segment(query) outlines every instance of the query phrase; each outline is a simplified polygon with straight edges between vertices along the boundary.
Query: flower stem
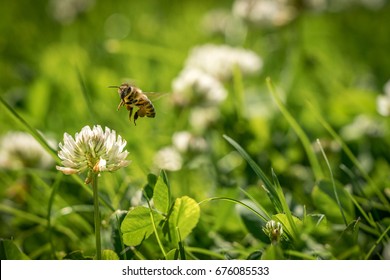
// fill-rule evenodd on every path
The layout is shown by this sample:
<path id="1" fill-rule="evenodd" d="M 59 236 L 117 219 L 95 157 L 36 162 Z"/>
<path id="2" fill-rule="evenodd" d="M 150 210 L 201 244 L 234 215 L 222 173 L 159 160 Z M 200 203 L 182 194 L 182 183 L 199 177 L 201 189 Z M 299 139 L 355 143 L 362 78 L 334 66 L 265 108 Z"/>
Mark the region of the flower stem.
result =
<path id="1" fill-rule="evenodd" d="M 96 249 L 96 258 L 97 260 L 101 260 L 101 247 L 100 226 L 101 222 L 100 217 L 99 205 L 98 184 L 98 173 L 92 172 L 92 179 L 91 183 L 93 191 L 94 209 L 94 225 L 95 229 Z"/>

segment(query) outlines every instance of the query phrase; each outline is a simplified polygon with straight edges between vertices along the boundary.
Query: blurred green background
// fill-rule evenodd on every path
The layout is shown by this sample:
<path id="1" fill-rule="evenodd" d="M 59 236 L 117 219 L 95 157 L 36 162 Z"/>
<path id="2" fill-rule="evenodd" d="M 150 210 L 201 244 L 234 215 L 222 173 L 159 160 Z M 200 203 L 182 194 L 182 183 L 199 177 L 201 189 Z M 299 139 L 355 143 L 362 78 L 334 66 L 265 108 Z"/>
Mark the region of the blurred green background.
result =
<path id="1" fill-rule="evenodd" d="M 102 174 L 101 191 L 115 209 L 126 210 L 133 205 L 137 194 L 147 182 L 147 173 L 156 171 L 155 160 L 160 149 L 172 146 L 172 138 L 177 132 L 186 131 L 204 141 L 208 149 L 180 152 L 179 170 L 168 172 L 174 196 L 188 195 L 198 201 L 215 196 L 242 197 L 239 187 L 251 191 L 262 203 L 267 204 L 256 177 L 242 159 L 221 136 L 225 134 L 236 140 L 269 175 L 274 170 L 289 200 L 291 208 L 298 217 L 306 206 L 307 212 L 320 213 L 324 210 L 314 202 L 311 193 L 316 180 L 304 149 L 294 131 L 275 105 L 265 82 L 266 76 L 271 78 L 288 109 L 316 149 L 315 139 L 321 140 L 337 181 L 361 198 L 361 202 L 384 228 L 389 224 L 389 208 L 372 205 L 366 201 L 377 201 L 377 195 L 341 147 L 313 115 L 313 109 L 340 135 L 372 179 L 389 200 L 390 142 L 388 117 L 378 114 L 377 97 L 385 95 L 384 86 L 390 78 L 390 32 L 390 4 L 386 1 L 286 1 L 294 10 L 288 20 L 264 24 L 234 14 L 235 1 L 212 0 L 208 1 L 103 1 L 93 0 L 3 1 L 0 23 L 0 95 L 28 124 L 52 140 L 54 150 L 65 132 L 73 135 L 86 125 L 108 126 L 126 139 L 132 165 L 113 174 Z M 59 258 L 77 249 L 93 254 L 92 197 L 72 179 L 56 172 L 54 163 L 45 168 L 22 161 L 17 167 L 5 164 L 0 167 L 0 237 L 13 240 L 31 259 Z M 194 47 L 210 43 L 251 50 L 261 58 L 263 63 L 261 71 L 249 76 L 237 73 L 223 83 L 228 93 L 226 100 L 218 105 L 219 118 L 203 130 L 193 129 L 190 120 L 192 106 L 178 108 L 172 100 L 172 83 L 185 66 L 185 62 Z M 201 221 L 188 243 L 194 246 L 225 253 L 230 257 L 244 258 L 263 246 L 260 241 L 248 238 L 250 231 L 233 206 L 220 202 L 203 206 Z M 153 101 L 157 114 L 155 119 L 139 118 L 136 126 L 128 120 L 126 109 L 116 110 L 119 100 L 116 90 L 108 87 L 131 81 L 146 92 L 162 93 L 161 97 Z M 27 131 L 26 127 L 2 105 L 0 113 L 0 137 L 12 131 Z M 361 258 L 375 240 L 375 233 L 362 233 L 363 242 L 355 244 L 357 249 L 345 255 L 334 250 L 329 258 Z M 103 219 L 107 226 L 103 243 L 110 248 L 109 222 L 112 211 L 102 206 Z M 143 254 L 148 258 L 158 258 L 158 254 L 145 244 Z M 52 215 L 55 232 L 46 232 L 48 215 Z M 324 158 L 316 151 L 325 173 L 328 174 Z M 384 247 L 379 246 L 376 258 L 384 258 Z"/>

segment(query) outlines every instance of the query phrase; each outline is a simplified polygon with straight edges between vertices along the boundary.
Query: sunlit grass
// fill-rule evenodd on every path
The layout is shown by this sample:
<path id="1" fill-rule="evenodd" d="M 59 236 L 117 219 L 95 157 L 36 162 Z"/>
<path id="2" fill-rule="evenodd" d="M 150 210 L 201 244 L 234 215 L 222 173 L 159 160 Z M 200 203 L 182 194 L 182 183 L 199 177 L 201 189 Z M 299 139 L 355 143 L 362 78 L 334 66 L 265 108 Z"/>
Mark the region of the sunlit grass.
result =
<path id="1" fill-rule="evenodd" d="M 73 135 L 85 126 L 99 125 L 113 129 L 127 141 L 129 166 L 98 178 L 100 210 L 101 259 L 384 259 L 390 257 L 389 218 L 389 119 L 376 111 L 377 95 L 385 95 L 383 87 L 389 78 L 385 72 L 390 66 L 383 46 L 390 45 L 389 38 L 382 28 L 389 25 L 389 3 L 375 10 L 357 4 L 313 11 L 310 7 L 302 6 L 283 22 L 268 22 L 258 18 L 233 18 L 234 5 L 230 3 L 160 2 L 154 4 L 120 1 L 120 8 L 101 1 L 90 9 L 78 11 L 72 19 L 58 18 L 52 7 L 21 7 L 16 3 L 9 6 L 9 16 L 0 21 L 7 44 L 0 40 L 0 48 L 5 55 L 0 63 L 0 139 L 6 139 L 8 132 L 21 131 L 33 137 L 53 162 L 49 167 L 37 165 L 17 143 L 0 143 L 0 258 L 31 259 L 93 259 L 96 252 L 93 190 L 86 182 L 87 174 L 63 175 L 54 168 L 62 162 L 58 157 L 58 146 L 65 133 Z M 116 90 L 108 87 L 131 81 L 143 91 L 161 93 L 161 98 L 152 101 L 156 110 L 156 118 L 139 118 L 135 127 L 126 110 L 116 110 L 120 99 Z M 12 17 L 18 10 L 29 11 L 16 22 Z M 214 55 L 195 53 L 202 46 Z M 211 26 L 205 21 L 212 13 L 214 21 Z M 15 27 L 23 36 L 10 36 Z M 367 53 L 368 38 L 372 39 L 371 52 Z M 11 152 L 2 148 L 15 146 Z M 225 21 L 216 14 L 228 16 Z M 34 145 L 22 143 L 28 149 Z"/>

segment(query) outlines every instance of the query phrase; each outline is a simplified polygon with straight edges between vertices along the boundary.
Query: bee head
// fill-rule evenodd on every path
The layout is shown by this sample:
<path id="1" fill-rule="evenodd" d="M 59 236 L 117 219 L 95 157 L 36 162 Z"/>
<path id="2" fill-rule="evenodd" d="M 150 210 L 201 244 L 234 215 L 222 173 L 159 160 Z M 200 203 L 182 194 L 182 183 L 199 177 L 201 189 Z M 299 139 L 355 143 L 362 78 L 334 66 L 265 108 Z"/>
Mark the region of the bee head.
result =
<path id="1" fill-rule="evenodd" d="M 122 84 L 120 85 L 122 86 L 109 86 L 109 88 L 116 88 L 118 89 L 118 93 L 122 99 L 132 91 L 132 85 L 131 87 L 128 83 L 124 83 Z"/>

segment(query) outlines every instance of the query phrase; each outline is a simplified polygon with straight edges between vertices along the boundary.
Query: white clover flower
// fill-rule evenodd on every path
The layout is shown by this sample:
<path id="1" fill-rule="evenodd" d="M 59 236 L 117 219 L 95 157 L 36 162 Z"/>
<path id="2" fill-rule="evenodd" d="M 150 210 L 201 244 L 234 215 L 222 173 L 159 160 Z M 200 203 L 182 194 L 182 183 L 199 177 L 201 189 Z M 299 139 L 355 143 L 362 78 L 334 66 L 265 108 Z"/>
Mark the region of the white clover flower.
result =
<path id="1" fill-rule="evenodd" d="M 377 112 L 383 116 L 389 116 L 390 114 L 390 79 L 384 86 L 384 95 L 381 95 L 377 97 Z"/>
<path id="2" fill-rule="evenodd" d="M 227 98 L 227 93 L 221 82 L 215 78 L 199 69 L 193 68 L 185 68 L 179 75 L 176 79 L 174 79 L 172 84 L 173 92 L 173 99 L 175 104 L 179 106 L 198 105 L 203 105 L 207 106 L 212 105 L 217 105 Z"/>
<path id="3" fill-rule="evenodd" d="M 220 80 L 225 80 L 231 78 L 235 67 L 238 67 L 244 75 L 256 73 L 262 68 L 263 63 L 261 58 L 257 54 L 252 51 L 241 48 L 236 48 L 226 45 L 220 45 L 206 44 L 206 45 L 195 47 L 191 52 L 186 61 L 186 68 L 192 68 L 199 69 L 208 74 Z"/>
<path id="4" fill-rule="evenodd" d="M 385 260 L 389 260 L 390 258 L 390 243 L 388 240 L 384 246 L 383 251 L 383 253 L 382 254 Z"/>
<path id="5" fill-rule="evenodd" d="M 191 152 L 203 152 L 207 150 L 207 143 L 205 139 L 201 137 L 198 137 L 187 131 L 179 131 L 181 132 L 176 132 L 172 137 L 172 141 L 173 145 L 178 151 L 182 153 Z"/>
<path id="6" fill-rule="evenodd" d="M 360 0 L 360 3 L 364 6 L 371 9 L 376 10 L 378 10 L 384 7 L 382 6 L 385 6 L 386 2 L 386 0 Z"/>
<path id="7" fill-rule="evenodd" d="M 51 0 L 49 3 L 49 8 L 54 19 L 63 24 L 68 24 L 72 22 L 78 15 L 88 10 L 95 4 L 95 0 Z"/>
<path id="8" fill-rule="evenodd" d="M 326 9 L 328 5 L 327 0 L 305 0 L 304 3 L 304 5 L 308 7 L 310 10 L 317 11 L 322 11 Z"/>
<path id="9" fill-rule="evenodd" d="M 154 163 L 157 168 L 166 170 L 171 171 L 176 171 L 181 169 L 183 162 L 182 158 L 179 152 L 173 147 L 167 146 L 169 147 L 165 147 L 158 151 L 154 159 Z"/>
<path id="10" fill-rule="evenodd" d="M 382 115 L 383 116 L 389 116 L 390 114 L 390 97 L 383 95 L 381 95 L 377 97 L 377 109 L 378 113 Z"/>
<path id="11" fill-rule="evenodd" d="M 359 139 L 364 136 L 368 136 L 377 137 L 383 135 L 384 131 L 384 127 L 376 120 L 365 115 L 358 115 L 353 121 L 353 122 L 343 127 L 340 133 L 343 138 L 348 141 L 351 141 Z"/>
<path id="12" fill-rule="evenodd" d="M 263 25 L 268 26 L 281 26 L 286 24 L 292 20 L 296 15 L 296 10 L 293 5 L 292 1 L 286 0 L 236 0 L 233 5 L 233 14 L 254 23 Z"/>
<path id="13" fill-rule="evenodd" d="M 191 112 L 189 117 L 189 121 L 191 125 L 191 126 L 196 132 L 201 133 L 202 133 L 207 129 L 213 124 L 217 122 L 217 121 L 220 117 L 220 111 L 218 108 L 214 107 L 196 107 L 191 110 Z"/>
<path id="14" fill-rule="evenodd" d="M 123 150 L 126 145 L 126 142 L 120 135 L 116 136 L 116 132 L 106 127 L 104 131 L 99 124 L 92 129 L 88 126 L 83 127 L 80 133 L 76 133 L 74 138 L 70 135 L 64 132 L 64 142 L 59 144 L 60 151 L 58 153 L 59 158 L 62 160 L 62 166 L 57 166 L 57 169 L 67 175 L 85 172 L 88 171 L 88 176 L 86 182 L 88 182 L 91 172 L 98 173 L 106 171 L 115 171 L 120 168 L 126 166 L 131 162 L 126 160 L 128 152 Z"/>
<path id="15" fill-rule="evenodd" d="M 283 227 L 281 223 L 273 220 L 269 220 L 271 221 L 268 221 L 263 229 L 263 231 L 270 239 L 272 243 L 278 243 L 283 233 Z"/>
<path id="16" fill-rule="evenodd" d="M 23 132 L 9 132 L 1 138 L 0 143 L 0 168 L 11 169 L 17 169 L 29 167 L 30 168 L 49 168 L 54 166 L 54 160 L 46 150 L 36 141 L 34 137 L 27 133 Z M 48 142 L 52 142 L 50 138 Z"/>
<path id="17" fill-rule="evenodd" d="M 239 18 L 235 16 L 228 10 L 219 9 L 209 11 L 205 14 L 202 20 L 202 26 L 205 31 L 211 35 L 219 34 L 225 37 L 226 42 L 234 44 L 239 44 L 243 43 L 247 34 L 247 28 L 243 21 Z"/>

